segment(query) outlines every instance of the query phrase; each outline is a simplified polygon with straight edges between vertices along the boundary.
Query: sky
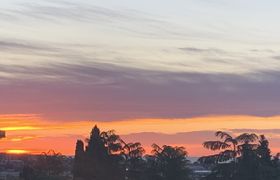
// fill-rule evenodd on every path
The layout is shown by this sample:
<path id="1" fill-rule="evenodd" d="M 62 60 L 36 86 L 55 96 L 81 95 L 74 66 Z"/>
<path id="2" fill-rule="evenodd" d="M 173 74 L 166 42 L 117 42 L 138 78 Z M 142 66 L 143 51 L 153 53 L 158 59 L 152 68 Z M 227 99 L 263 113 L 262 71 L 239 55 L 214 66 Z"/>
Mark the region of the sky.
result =
<path id="1" fill-rule="evenodd" d="M 280 87 L 280 70 L 279 35 L 280 26 L 277 20 L 280 15 L 278 9 L 280 2 L 275 0 L 237 0 L 233 1 L 223 0 L 143 0 L 139 1 L 123 0 L 81 0 L 1 0 L 0 8 L 0 128 L 7 131 L 7 138 L 0 141 L 0 151 L 18 150 L 32 152 L 39 152 L 54 149 L 66 154 L 72 154 L 76 139 L 86 139 L 92 125 L 97 124 L 106 130 L 114 129 L 129 141 L 141 141 L 148 148 L 152 141 L 161 144 L 185 145 L 191 156 L 198 156 L 207 152 L 200 145 L 206 138 L 213 138 L 213 132 L 217 130 L 225 130 L 235 134 L 247 131 L 267 134 L 272 143 L 274 152 L 278 151 L 279 133 L 280 98 L 278 94 Z"/>

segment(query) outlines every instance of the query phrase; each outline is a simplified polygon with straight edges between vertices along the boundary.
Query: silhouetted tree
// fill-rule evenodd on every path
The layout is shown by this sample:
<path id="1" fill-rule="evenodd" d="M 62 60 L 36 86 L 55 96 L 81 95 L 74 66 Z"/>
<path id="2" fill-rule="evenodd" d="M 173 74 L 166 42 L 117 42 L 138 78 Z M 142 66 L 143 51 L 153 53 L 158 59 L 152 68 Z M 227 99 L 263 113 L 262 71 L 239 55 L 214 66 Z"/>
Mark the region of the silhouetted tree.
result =
<path id="1" fill-rule="evenodd" d="M 145 162 L 143 158 L 145 151 L 144 149 L 139 142 L 135 143 L 125 143 L 123 140 L 122 142 L 124 145 L 122 149 L 122 154 L 124 157 L 125 167 L 126 175 L 126 179 L 131 180 L 139 180 L 144 178 L 143 175 L 143 171 L 145 167 Z"/>
<path id="2" fill-rule="evenodd" d="M 207 178 L 210 179 L 218 179 L 227 180 L 234 179 L 235 176 L 238 168 L 237 165 L 237 158 L 242 152 L 242 148 L 245 142 L 246 142 L 249 147 L 250 142 L 254 142 L 258 139 L 257 135 L 253 134 L 244 133 L 236 137 L 231 136 L 229 133 L 219 131 L 215 133 L 215 136 L 219 138 L 221 140 L 211 141 L 207 141 L 203 143 L 204 147 L 213 151 L 218 151 L 218 153 L 213 155 L 208 156 L 204 156 L 198 159 L 202 163 L 211 164 L 215 165 L 214 166 L 212 174 Z"/>
<path id="3" fill-rule="evenodd" d="M 47 174 L 48 177 L 55 177 L 59 176 L 63 173 L 65 169 L 64 158 L 66 158 L 66 157 L 59 153 L 54 152 L 56 151 L 50 150 L 49 152 L 45 153 L 44 153 L 40 156 L 39 156 L 37 168 L 41 171 Z"/>
<path id="4" fill-rule="evenodd" d="M 155 144 L 152 145 L 153 148 L 152 152 L 155 157 L 154 159 L 155 161 L 156 169 L 160 172 L 156 172 L 160 177 L 161 179 L 166 180 L 185 180 L 189 179 L 190 171 L 188 168 L 188 164 L 189 162 L 187 159 L 187 153 L 184 147 L 174 147 L 165 145 L 161 147 Z"/>
<path id="5" fill-rule="evenodd" d="M 82 169 L 80 179 L 89 180 L 102 180 L 106 179 L 115 180 L 123 179 L 124 175 L 124 170 L 121 165 L 122 156 L 116 152 L 121 152 L 121 146 L 119 136 L 115 135 L 114 131 L 100 132 L 99 128 L 96 125 L 92 130 L 90 137 L 87 141 L 88 145 L 87 144 L 84 154 L 82 151 L 82 146 L 81 142 L 77 143 L 77 157 L 82 157 L 78 154 L 83 154 L 83 163 L 79 165 Z"/>
<path id="6" fill-rule="evenodd" d="M 83 177 L 84 168 L 86 167 L 84 167 L 85 155 L 84 145 L 83 141 L 79 140 L 78 140 L 76 144 L 75 156 L 74 163 L 73 171 L 74 179 L 78 179 Z"/>
<path id="7" fill-rule="evenodd" d="M 246 141 L 251 142 L 257 141 L 258 137 L 256 134 L 251 134 L 245 133 L 240 135 L 236 137 L 232 137 L 229 133 L 219 131 L 215 133 L 216 137 L 220 138 L 220 140 L 212 141 L 207 141 L 203 143 L 204 147 L 213 151 L 219 151 L 219 153 L 214 155 L 201 157 L 199 160 L 200 162 L 209 163 L 218 163 L 227 161 L 231 160 L 236 161 L 237 156 L 242 152 L 240 152 L 242 144 Z"/>
<path id="8" fill-rule="evenodd" d="M 120 153 L 122 150 L 122 145 L 123 141 L 120 138 L 120 136 L 116 135 L 114 130 L 110 130 L 106 132 L 101 132 L 100 135 L 101 139 L 103 142 L 108 152 L 108 154 L 113 154 Z"/>
<path id="9" fill-rule="evenodd" d="M 37 156 L 36 160 L 34 162 L 34 160 L 28 163 L 27 162 L 24 168 L 23 167 L 23 172 L 21 173 L 21 177 L 25 180 L 33 180 L 37 179 L 44 180 L 66 180 L 70 178 L 65 175 L 65 174 L 67 170 L 67 164 L 65 163 L 68 163 L 67 158 L 59 153 L 57 153 L 52 150 L 50 150 L 50 151 L 46 153 L 42 153 L 42 155 Z"/>
<path id="10" fill-rule="evenodd" d="M 151 147 L 153 147 L 152 155 L 147 155 L 143 158 L 145 151 L 140 142 L 134 143 L 125 143 L 113 130 L 102 133 L 96 125 L 92 130 L 89 139 L 87 139 L 88 144 L 84 151 L 84 145 L 82 141 L 77 141 L 76 148 L 74 171 L 75 179 L 84 180 L 159 180 L 189 180 L 190 171 L 188 167 L 187 152 L 183 147 L 164 146 L 160 147 L 155 144 Z"/>
<path id="11" fill-rule="evenodd" d="M 243 180 L 257 180 L 258 178 L 258 171 L 259 167 L 258 160 L 259 160 L 257 156 L 256 150 L 258 146 L 256 145 L 258 144 L 252 144 L 249 142 L 253 142 L 256 140 L 252 139 L 248 139 L 245 138 L 244 142 L 243 140 L 243 144 L 239 145 L 240 156 L 238 159 L 237 165 L 237 169 L 234 175 L 234 179 Z"/>
<path id="12" fill-rule="evenodd" d="M 92 130 L 90 137 L 87 141 L 88 141 L 88 144 L 86 148 L 86 152 L 89 157 L 96 157 L 94 156 L 99 155 L 98 157 L 101 158 L 105 158 L 108 154 L 107 150 L 105 146 L 104 140 L 102 138 L 100 133 L 101 133 L 98 127 L 96 125 Z"/>
<path id="13" fill-rule="evenodd" d="M 263 134 L 259 137 L 255 134 L 244 133 L 234 138 L 227 133 L 218 131 L 215 135 L 221 139 L 221 141 L 208 141 L 203 144 L 205 148 L 212 150 L 217 150 L 220 152 L 217 154 L 203 157 L 198 160 L 203 163 L 214 163 L 213 172 L 205 179 L 212 180 L 272 180 L 276 180 L 279 178 L 277 158 L 276 156 L 272 161 L 271 152 L 269 148 L 269 143 Z"/>
<path id="14" fill-rule="evenodd" d="M 146 177 L 142 180 L 161 180 L 163 179 L 162 172 L 159 162 L 156 156 L 154 155 L 147 155 L 143 158 L 145 158 L 145 163 L 146 161 L 144 172 L 144 177 Z"/>
<path id="15" fill-rule="evenodd" d="M 259 179 L 273 180 L 278 178 L 276 177 L 280 177 L 279 164 L 277 161 L 278 157 L 277 155 L 272 159 L 271 151 L 269 148 L 269 142 L 264 135 L 260 135 L 258 148 L 257 148 L 256 152 L 259 158 L 258 165 L 259 166 L 258 175 Z"/>
<path id="16" fill-rule="evenodd" d="M 271 158 L 272 158 L 270 149 L 269 148 L 269 143 L 265 136 L 264 135 L 260 135 L 259 145 L 257 149 L 257 153 L 260 158 L 261 162 L 265 164 L 270 164 L 272 163 Z"/>

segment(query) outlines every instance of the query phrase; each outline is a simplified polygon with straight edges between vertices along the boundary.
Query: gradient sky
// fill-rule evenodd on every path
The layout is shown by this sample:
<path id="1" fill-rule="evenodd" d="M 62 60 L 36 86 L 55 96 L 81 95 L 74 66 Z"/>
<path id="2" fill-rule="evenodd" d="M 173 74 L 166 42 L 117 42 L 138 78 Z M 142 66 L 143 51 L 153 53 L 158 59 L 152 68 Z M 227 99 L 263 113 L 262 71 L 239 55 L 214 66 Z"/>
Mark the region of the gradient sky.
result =
<path id="1" fill-rule="evenodd" d="M 80 0 L 1 0 L 0 6 L 0 128 L 8 131 L 8 137 L 0 142 L 1 150 L 18 149 L 36 152 L 48 149 L 57 149 L 63 153 L 72 154 L 76 138 L 85 138 L 95 122 L 106 129 L 114 128 L 129 140 L 142 140 L 146 147 L 150 142 L 146 137 L 150 137 L 159 143 L 180 144 L 189 144 L 192 156 L 204 153 L 201 146 L 202 141 L 216 130 L 221 129 L 236 133 L 247 131 L 268 134 L 273 143 L 276 152 L 280 126 L 277 120 L 280 113 L 280 69 L 280 26 L 278 22 L 280 2 L 275 0 L 264 1 L 260 0 L 235 1 L 221 0 L 145 0 L 138 1 L 126 0 Z M 239 126 L 231 124 L 232 121 L 238 121 Z M 177 126 L 170 131 L 169 125 Z M 195 137 L 196 141 L 191 141 L 190 137 Z M 209 126 L 209 122 L 214 124 L 217 126 Z"/>

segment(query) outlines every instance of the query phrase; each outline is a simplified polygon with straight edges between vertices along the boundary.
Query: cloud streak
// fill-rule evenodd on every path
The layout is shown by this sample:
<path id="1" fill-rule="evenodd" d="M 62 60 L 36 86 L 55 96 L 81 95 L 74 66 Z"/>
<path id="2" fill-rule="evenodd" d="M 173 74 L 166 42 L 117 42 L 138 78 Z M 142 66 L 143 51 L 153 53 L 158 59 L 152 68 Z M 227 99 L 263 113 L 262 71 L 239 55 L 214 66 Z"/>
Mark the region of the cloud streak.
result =
<path id="1" fill-rule="evenodd" d="M 70 22 L 76 25 L 86 24 L 95 27 L 97 26 L 93 24 L 97 24 L 100 26 L 109 26 L 114 29 L 135 35 L 152 38 L 152 37 L 157 38 L 160 33 L 160 38 L 164 34 L 174 35 L 178 32 L 173 32 L 169 33 L 163 29 L 169 24 L 172 24 L 165 21 L 164 19 L 136 9 L 125 9 L 117 8 L 119 9 L 110 8 L 102 6 L 94 5 L 94 3 L 85 2 L 81 3 L 60 1 L 51 1 L 47 2 L 43 1 L 34 1 L 28 2 L 24 1 L 21 3 L 14 4 L 14 8 L 2 8 L 2 12 L 0 16 L 4 22 L 13 21 L 22 24 L 22 25 L 27 22 L 33 22 L 37 23 L 44 22 L 55 24 L 62 24 L 68 27 L 68 23 Z M 145 28 L 140 29 L 136 27 L 142 27 L 145 26 Z"/>
<path id="2" fill-rule="evenodd" d="M 278 106 L 280 101 L 277 97 L 280 86 L 277 80 L 280 75 L 276 72 L 266 72 L 253 74 L 249 74 L 247 78 L 239 75 L 191 73 L 180 73 L 160 71 L 153 71 L 129 68 L 99 63 L 71 64 L 62 63 L 45 66 L 31 67 L 8 65 L 0 67 L 0 72 L 5 73 L 11 73 L 15 76 L 3 78 L 0 88 L 1 92 L 0 98 L 6 103 L 0 105 L 0 113 L 4 114 L 11 113 L 28 113 L 43 114 L 47 119 L 62 120 L 80 120 L 93 119 L 100 120 L 150 118 L 179 118 L 210 115 L 222 115 L 226 114 L 237 115 L 244 114 L 262 116 L 272 116 L 280 114 Z"/>
<path id="3" fill-rule="evenodd" d="M 277 58 L 277 52 L 274 46 L 270 46 L 263 50 L 262 46 L 237 46 L 229 44 L 216 45 L 216 41 L 206 42 L 206 38 L 198 33 L 194 34 L 189 31 L 181 33 L 186 26 L 180 23 L 180 28 L 176 28 L 168 23 L 171 19 L 158 18 L 152 15 L 119 8 L 113 8 L 95 4 L 55 2 L 24 2 L 2 11 L 20 22 L 18 27 L 24 27 L 21 34 L 13 30 L 9 37 L 1 38 L 0 43 L 2 60 L 0 62 L 0 97 L 4 103 L 0 104 L 0 114 L 14 113 L 41 114 L 47 119 L 67 121 L 94 119 L 102 121 L 141 118 L 179 118 L 203 116 L 216 114 L 269 116 L 280 115 L 278 93 L 280 86 L 278 81 L 280 64 Z M 118 31 L 119 27 L 142 33 L 152 32 L 149 39 Z M 162 39 L 153 39 L 153 33 L 158 37 L 168 34 L 172 34 Z M 173 38 L 172 33 L 177 34 L 181 39 Z M 6 22 L 11 26 L 15 28 L 14 23 Z M 54 30 L 46 28 L 49 24 Z M 198 37 L 199 41 L 193 41 Z M 188 34 L 194 36 L 184 36 Z"/>

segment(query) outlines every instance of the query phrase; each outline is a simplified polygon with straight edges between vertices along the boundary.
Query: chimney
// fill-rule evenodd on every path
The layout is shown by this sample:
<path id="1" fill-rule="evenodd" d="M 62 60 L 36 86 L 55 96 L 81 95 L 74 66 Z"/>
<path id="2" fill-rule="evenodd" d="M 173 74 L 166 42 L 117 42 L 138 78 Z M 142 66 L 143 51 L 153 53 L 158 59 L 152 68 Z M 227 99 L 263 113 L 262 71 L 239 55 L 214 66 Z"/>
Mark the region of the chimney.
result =
<path id="1" fill-rule="evenodd" d="M 6 135 L 5 131 L 1 131 L 0 129 L 0 139 L 3 138 L 7 137 L 6 136 Z"/>

